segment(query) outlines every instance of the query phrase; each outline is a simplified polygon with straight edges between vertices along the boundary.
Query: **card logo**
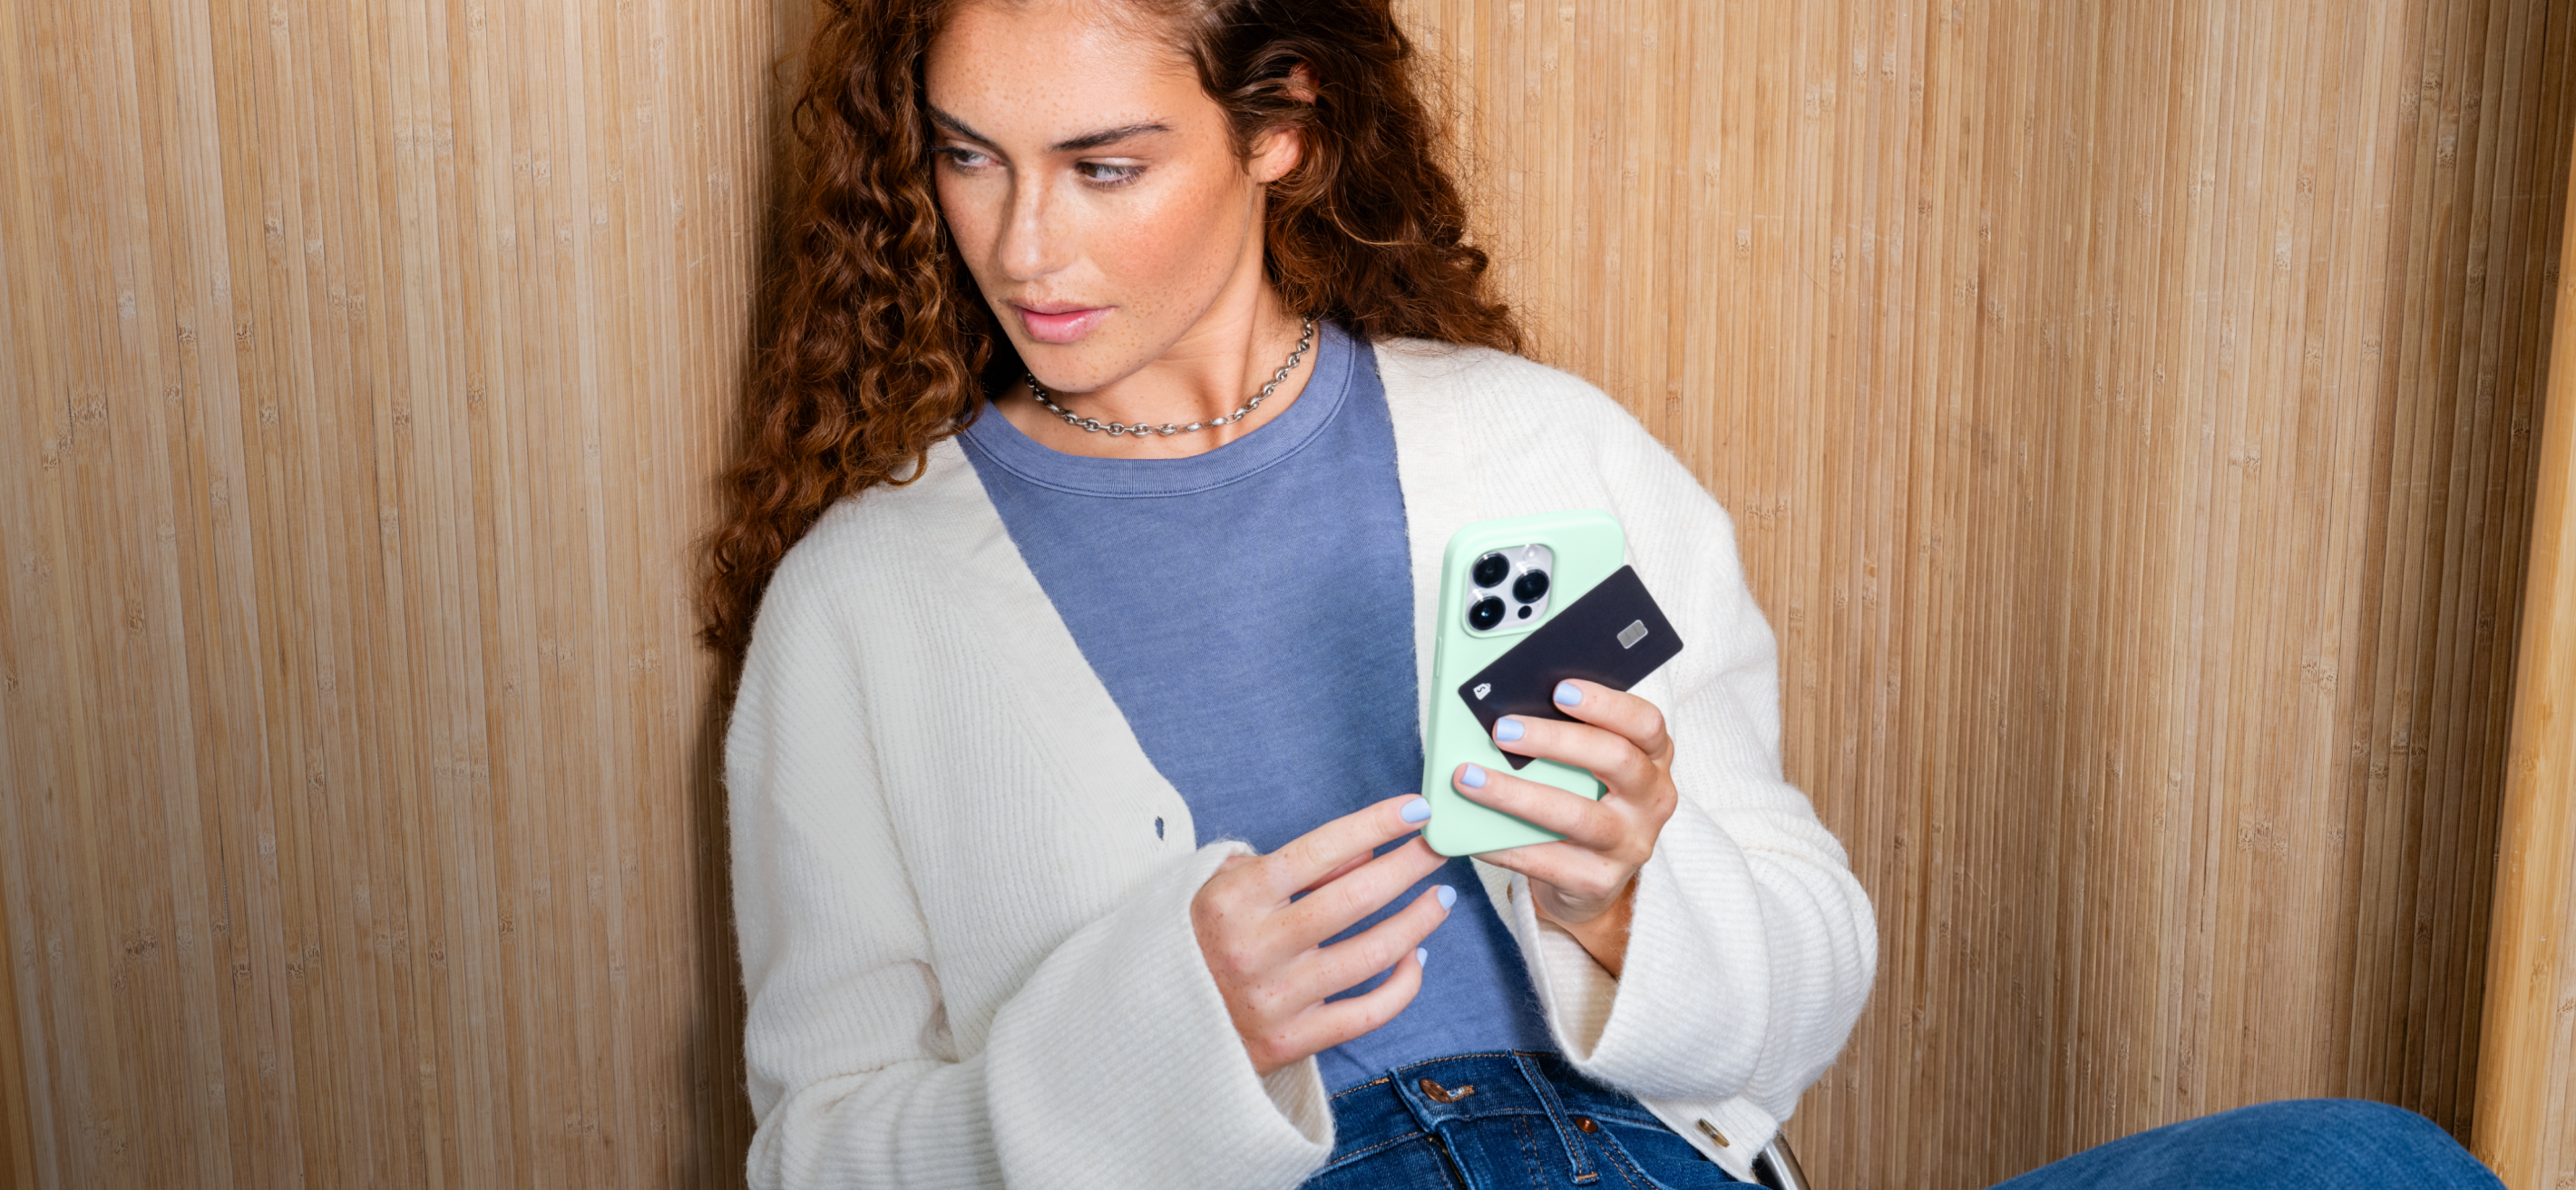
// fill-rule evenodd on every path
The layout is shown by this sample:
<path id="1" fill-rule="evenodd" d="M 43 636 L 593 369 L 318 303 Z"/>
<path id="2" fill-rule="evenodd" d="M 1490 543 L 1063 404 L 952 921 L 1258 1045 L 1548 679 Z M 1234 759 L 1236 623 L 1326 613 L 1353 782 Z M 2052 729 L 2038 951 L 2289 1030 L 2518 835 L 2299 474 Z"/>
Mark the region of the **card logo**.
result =
<path id="1" fill-rule="evenodd" d="M 1486 698 L 1492 689 L 1491 683 L 1479 683 L 1473 689 L 1473 694 L 1477 699 L 1482 700 Z"/>

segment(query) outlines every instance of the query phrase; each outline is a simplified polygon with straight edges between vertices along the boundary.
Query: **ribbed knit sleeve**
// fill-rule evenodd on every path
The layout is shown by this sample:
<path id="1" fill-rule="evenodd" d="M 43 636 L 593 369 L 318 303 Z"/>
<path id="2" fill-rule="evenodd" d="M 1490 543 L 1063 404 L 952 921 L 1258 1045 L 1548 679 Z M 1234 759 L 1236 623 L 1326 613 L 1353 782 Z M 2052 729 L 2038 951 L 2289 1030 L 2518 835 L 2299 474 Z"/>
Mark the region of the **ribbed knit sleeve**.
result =
<path id="1" fill-rule="evenodd" d="M 1153 861 L 1113 909 L 1060 942 L 998 1008 L 970 1054 L 952 1031 L 924 900 L 974 893 L 938 884 L 954 874 L 919 870 L 901 845 L 882 776 L 888 768 L 864 702 L 863 645 L 846 620 L 870 579 L 810 563 L 783 569 L 763 604 L 725 744 L 735 902 L 748 1002 L 746 1057 L 757 1128 L 746 1167 L 753 1188 L 1027 1186 L 1295 1187 L 1330 1151 L 1330 1111 L 1311 1061 L 1265 1080 L 1255 1074 L 1197 949 L 1188 910 L 1194 892 L 1238 844 L 1220 843 Z"/>
<path id="2" fill-rule="evenodd" d="M 1638 879 L 1631 936 L 1616 983 L 1564 930 L 1537 921 L 1522 878 L 1513 879 L 1512 913 L 1559 1044 L 1584 1072 L 1637 1095 L 1689 1102 L 1747 1101 L 1770 1117 L 1717 1120 L 1715 1129 L 1739 1134 L 1721 1145 L 1759 1145 L 1839 1052 L 1858 1016 L 1874 977 L 1877 946 L 1873 912 L 1838 843 L 1782 772 L 1776 642 L 1745 581 L 1729 516 L 1670 453 L 1617 407 L 1585 385 L 1583 424 L 1606 425 L 1587 464 L 1608 480 L 1615 512 L 1630 532 L 1630 557 L 1686 641 L 1685 651 L 1637 692 L 1659 702 L 1675 745 L 1672 771 L 1680 801 Z"/>

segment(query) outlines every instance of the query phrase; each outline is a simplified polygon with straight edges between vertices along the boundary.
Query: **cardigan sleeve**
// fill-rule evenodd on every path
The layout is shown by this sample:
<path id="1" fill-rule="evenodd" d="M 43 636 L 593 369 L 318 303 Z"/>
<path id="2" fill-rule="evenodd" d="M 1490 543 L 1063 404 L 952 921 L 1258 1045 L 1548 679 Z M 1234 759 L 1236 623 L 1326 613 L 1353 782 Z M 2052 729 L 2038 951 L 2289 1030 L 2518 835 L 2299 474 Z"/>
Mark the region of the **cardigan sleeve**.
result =
<path id="1" fill-rule="evenodd" d="M 1197 888 L 1241 843 L 1211 844 L 1147 872 L 1120 906 L 1062 941 L 996 1014 L 981 1049 L 963 1054 L 949 1031 L 930 934 L 890 818 L 859 702 L 858 649 L 835 615 L 843 600 L 782 570 L 762 608 L 724 745 L 735 907 L 748 1005 L 744 1050 L 756 1128 L 746 1167 L 753 1188 L 1031 1186 L 1296 1186 L 1330 1152 L 1330 1110 L 1311 1060 L 1264 1079 L 1254 1072 L 1198 951 L 1188 909 Z"/>
<path id="2" fill-rule="evenodd" d="M 1749 1100 L 1776 1120 L 1787 1119 L 1800 1093 L 1829 1067 L 1855 1023 L 1874 977 L 1877 943 L 1873 911 L 1839 844 L 1782 772 L 1776 642 L 1744 579 L 1729 517 L 1669 452 L 1613 406 L 1616 427 L 1599 446 L 1600 474 L 1627 477 L 1618 513 L 1631 532 L 1631 555 L 1686 640 L 1661 707 L 1674 743 L 1672 770 L 1680 801 L 1638 877 L 1631 933 L 1620 978 L 1614 981 L 1565 930 L 1537 920 L 1522 877 L 1512 879 L 1512 917 L 1559 1043 L 1584 1072 L 1634 1094 L 1684 1101 Z"/>

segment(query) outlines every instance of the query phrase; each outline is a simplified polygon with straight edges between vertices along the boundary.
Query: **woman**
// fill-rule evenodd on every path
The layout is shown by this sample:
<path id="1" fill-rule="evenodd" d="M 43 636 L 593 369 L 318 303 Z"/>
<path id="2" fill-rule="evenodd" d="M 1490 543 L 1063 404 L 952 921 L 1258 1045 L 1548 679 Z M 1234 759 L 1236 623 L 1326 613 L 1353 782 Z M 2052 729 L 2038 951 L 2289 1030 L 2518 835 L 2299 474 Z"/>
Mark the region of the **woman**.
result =
<path id="1" fill-rule="evenodd" d="M 1517 358 L 1513 316 L 1492 299 L 1384 0 L 833 0 L 816 31 L 799 123 L 813 157 L 710 586 L 709 643 L 748 654 L 726 748 L 736 903 L 747 989 L 753 1185 L 1345 1186 L 1721 1184 L 1738 1177 L 1845 1041 L 1874 973 L 1875 927 L 1840 847 L 1780 773 L 1773 640 L 1743 582 L 1726 517 L 1667 452 L 1590 385 Z M 1557 699 L 1578 722 L 1502 720 L 1499 747 L 1590 768 L 1608 787 L 1599 803 L 1466 764 L 1450 775 L 1460 794 L 1559 832 L 1565 841 L 1452 860 L 1418 840 L 1421 689 L 1441 547 L 1468 521 L 1567 507 L 1611 510 L 1690 648 L 1631 693 L 1566 682 Z"/>

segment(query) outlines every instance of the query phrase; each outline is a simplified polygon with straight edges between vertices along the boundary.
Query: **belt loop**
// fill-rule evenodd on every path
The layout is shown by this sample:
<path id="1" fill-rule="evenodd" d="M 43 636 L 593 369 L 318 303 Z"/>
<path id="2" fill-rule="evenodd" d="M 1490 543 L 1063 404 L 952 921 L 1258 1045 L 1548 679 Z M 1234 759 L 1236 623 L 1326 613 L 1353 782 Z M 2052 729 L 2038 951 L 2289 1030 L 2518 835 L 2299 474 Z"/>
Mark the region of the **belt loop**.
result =
<path id="1" fill-rule="evenodd" d="M 1595 1182 L 1599 1175 L 1589 1160 L 1589 1149 L 1576 1134 L 1552 1083 L 1538 1067 L 1536 1054 L 1515 1051 L 1512 1056 L 1525 1078 L 1531 1085 L 1565 1146 L 1571 1165 L 1573 1183 L 1583 1185 Z"/>

